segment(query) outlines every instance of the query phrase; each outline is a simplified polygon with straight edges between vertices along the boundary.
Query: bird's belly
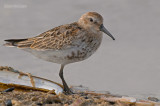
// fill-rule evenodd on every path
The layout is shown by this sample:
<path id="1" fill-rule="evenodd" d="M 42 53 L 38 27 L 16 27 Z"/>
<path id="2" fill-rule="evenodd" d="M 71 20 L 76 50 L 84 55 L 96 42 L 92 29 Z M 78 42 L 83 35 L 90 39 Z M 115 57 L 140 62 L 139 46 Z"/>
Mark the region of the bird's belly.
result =
<path id="1" fill-rule="evenodd" d="M 43 51 L 31 50 L 32 49 L 25 50 L 31 53 L 35 56 L 41 59 L 51 62 L 61 64 L 67 64 L 80 61 L 84 60 L 91 56 L 97 49 L 99 47 L 100 43 L 94 43 L 93 41 L 93 44 L 89 44 L 89 45 L 84 43 L 83 45 L 83 43 L 79 46 L 75 46 L 67 49 L 61 50 L 47 50 Z"/>

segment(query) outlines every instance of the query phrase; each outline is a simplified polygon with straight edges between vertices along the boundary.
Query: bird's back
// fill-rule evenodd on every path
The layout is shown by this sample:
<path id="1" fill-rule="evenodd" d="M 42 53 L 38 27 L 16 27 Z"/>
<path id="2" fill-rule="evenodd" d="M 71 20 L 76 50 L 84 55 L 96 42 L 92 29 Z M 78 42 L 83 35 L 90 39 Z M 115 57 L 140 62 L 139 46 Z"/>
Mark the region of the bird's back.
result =
<path id="1" fill-rule="evenodd" d="M 72 43 L 76 37 L 77 36 L 81 35 L 82 31 L 84 33 L 83 27 L 82 29 L 80 26 L 76 23 L 78 22 L 75 22 L 71 24 L 62 25 L 49 30 L 35 37 L 24 39 L 11 39 L 5 40 L 5 41 L 9 42 L 4 45 L 7 46 L 13 46 L 24 49 L 27 48 L 29 48 L 37 50 L 41 50 L 52 49 L 57 50 L 62 49 L 66 46 L 72 44 Z"/>

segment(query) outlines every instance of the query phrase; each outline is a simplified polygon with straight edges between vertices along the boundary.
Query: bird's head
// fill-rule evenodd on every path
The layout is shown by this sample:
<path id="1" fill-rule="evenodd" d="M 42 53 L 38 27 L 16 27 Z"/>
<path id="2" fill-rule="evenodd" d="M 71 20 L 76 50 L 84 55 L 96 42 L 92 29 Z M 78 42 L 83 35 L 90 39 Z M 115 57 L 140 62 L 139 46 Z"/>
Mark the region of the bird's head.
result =
<path id="1" fill-rule="evenodd" d="M 101 31 L 105 33 L 109 36 L 114 40 L 116 39 L 110 34 L 110 33 L 103 25 L 103 17 L 99 14 L 96 12 L 90 12 L 83 14 L 80 18 L 78 22 L 82 27 L 93 32 L 93 33 L 97 33 L 101 32 Z"/>

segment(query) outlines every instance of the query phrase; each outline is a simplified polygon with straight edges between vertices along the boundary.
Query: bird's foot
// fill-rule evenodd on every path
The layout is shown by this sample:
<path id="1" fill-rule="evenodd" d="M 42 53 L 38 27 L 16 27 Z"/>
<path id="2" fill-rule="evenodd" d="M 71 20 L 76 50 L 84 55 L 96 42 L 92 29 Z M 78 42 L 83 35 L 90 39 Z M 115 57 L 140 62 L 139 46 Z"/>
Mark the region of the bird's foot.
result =
<path id="1" fill-rule="evenodd" d="M 64 92 L 67 96 L 68 95 L 74 94 L 70 88 L 68 87 L 64 87 Z"/>

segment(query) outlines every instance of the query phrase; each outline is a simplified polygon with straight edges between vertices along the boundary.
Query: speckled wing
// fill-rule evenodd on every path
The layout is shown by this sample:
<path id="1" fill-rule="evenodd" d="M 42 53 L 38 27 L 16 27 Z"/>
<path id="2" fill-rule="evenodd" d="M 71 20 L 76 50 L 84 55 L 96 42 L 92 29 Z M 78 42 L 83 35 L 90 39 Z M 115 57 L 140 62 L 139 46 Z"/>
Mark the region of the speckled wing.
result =
<path id="1" fill-rule="evenodd" d="M 50 49 L 54 50 L 59 49 L 57 50 L 62 49 L 69 45 L 72 45 L 73 40 L 76 39 L 76 35 L 77 36 L 81 33 L 83 29 L 75 22 L 75 23 L 64 25 L 57 27 L 54 28 L 41 34 L 37 36 L 32 38 L 28 38 L 27 40 L 21 41 L 17 43 L 17 47 L 20 48 L 30 48 L 36 50 L 45 50 L 49 49 L 50 51 Z"/>

